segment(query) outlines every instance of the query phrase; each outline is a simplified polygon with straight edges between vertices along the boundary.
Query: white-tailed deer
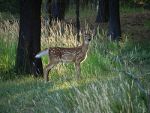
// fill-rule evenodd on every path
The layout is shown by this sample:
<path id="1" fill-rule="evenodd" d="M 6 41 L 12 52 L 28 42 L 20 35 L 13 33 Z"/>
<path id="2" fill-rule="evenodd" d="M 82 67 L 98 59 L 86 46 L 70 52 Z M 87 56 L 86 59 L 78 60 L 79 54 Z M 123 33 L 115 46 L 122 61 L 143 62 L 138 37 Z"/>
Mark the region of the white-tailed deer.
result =
<path id="1" fill-rule="evenodd" d="M 44 78 L 47 82 L 49 79 L 48 74 L 51 69 L 57 64 L 60 62 L 74 62 L 75 64 L 76 71 L 78 79 L 80 78 L 80 71 L 81 71 L 80 67 L 80 63 L 85 59 L 86 59 L 86 57 L 88 49 L 89 43 L 91 39 L 91 35 L 89 34 L 84 34 L 83 39 L 83 44 L 80 46 L 73 48 L 67 48 L 55 47 L 51 48 L 51 47 L 40 52 L 35 56 L 35 58 L 39 58 L 42 57 L 42 56 L 47 54 L 49 57 L 49 63 L 44 69 Z"/>

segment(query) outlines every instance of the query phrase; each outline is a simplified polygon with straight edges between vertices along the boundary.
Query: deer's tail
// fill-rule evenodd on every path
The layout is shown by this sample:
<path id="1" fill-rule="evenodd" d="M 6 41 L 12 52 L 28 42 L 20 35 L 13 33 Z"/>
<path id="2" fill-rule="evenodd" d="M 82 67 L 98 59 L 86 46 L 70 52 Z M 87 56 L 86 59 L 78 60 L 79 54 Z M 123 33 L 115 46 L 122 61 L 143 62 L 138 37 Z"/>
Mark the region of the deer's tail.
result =
<path id="1" fill-rule="evenodd" d="M 46 49 L 42 51 L 37 54 L 36 54 L 35 58 L 41 58 L 43 56 L 48 54 L 48 49 Z"/>

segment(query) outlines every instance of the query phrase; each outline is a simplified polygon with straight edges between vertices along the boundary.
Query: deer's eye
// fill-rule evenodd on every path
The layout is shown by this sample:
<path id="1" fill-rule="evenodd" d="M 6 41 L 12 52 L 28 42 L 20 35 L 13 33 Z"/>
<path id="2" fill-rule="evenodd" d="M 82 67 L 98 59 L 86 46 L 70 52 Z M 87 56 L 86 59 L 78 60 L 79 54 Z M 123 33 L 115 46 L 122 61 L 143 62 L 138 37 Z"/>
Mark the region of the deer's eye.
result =
<path id="1" fill-rule="evenodd" d="M 91 38 L 88 38 L 88 41 L 91 41 Z"/>

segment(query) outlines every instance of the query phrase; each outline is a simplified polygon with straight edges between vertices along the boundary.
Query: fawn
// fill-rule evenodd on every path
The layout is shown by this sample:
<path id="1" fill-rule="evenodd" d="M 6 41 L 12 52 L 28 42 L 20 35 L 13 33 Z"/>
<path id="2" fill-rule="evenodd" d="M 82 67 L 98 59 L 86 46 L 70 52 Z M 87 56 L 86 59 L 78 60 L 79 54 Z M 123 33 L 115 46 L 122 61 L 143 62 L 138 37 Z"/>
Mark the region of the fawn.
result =
<path id="1" fill-rule="evenodd" d="M 74 48 L 67 48 L 55 47 L 51 48 L 51 47 L 40 52 L 35 56 L 35 58 L 39 58 L 43 56 L 44 55 L 48 55 L 49 57 L 49 63 L 44 69 L 44 78 L 47 82 L 49 79 L 48 74 L 51 69 L 57 64 L 60 62 L 73 62 L 75 65 L 77 76 L 79 80 L 80 76 L 80 71 L 81 71 L 80 67 L 80 63 L 85 59 L 86 59 L 86 57 L 88 49 L 89 43 L 91 39 L 91 35 L 89 34 L 84 34 L 83 37 L 83 41 L 82 45 Z"/>

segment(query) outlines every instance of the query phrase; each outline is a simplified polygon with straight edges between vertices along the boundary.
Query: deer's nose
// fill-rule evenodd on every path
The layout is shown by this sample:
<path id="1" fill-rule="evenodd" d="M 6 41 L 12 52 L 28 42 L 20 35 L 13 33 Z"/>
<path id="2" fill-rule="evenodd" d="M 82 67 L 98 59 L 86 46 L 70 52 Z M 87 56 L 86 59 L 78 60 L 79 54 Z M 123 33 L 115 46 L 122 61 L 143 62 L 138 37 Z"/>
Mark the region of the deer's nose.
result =
<path id="1" fill-rule="evenodd" d="M 91 41 L 91 38 L 89 38 L 88 41 Z"/>

